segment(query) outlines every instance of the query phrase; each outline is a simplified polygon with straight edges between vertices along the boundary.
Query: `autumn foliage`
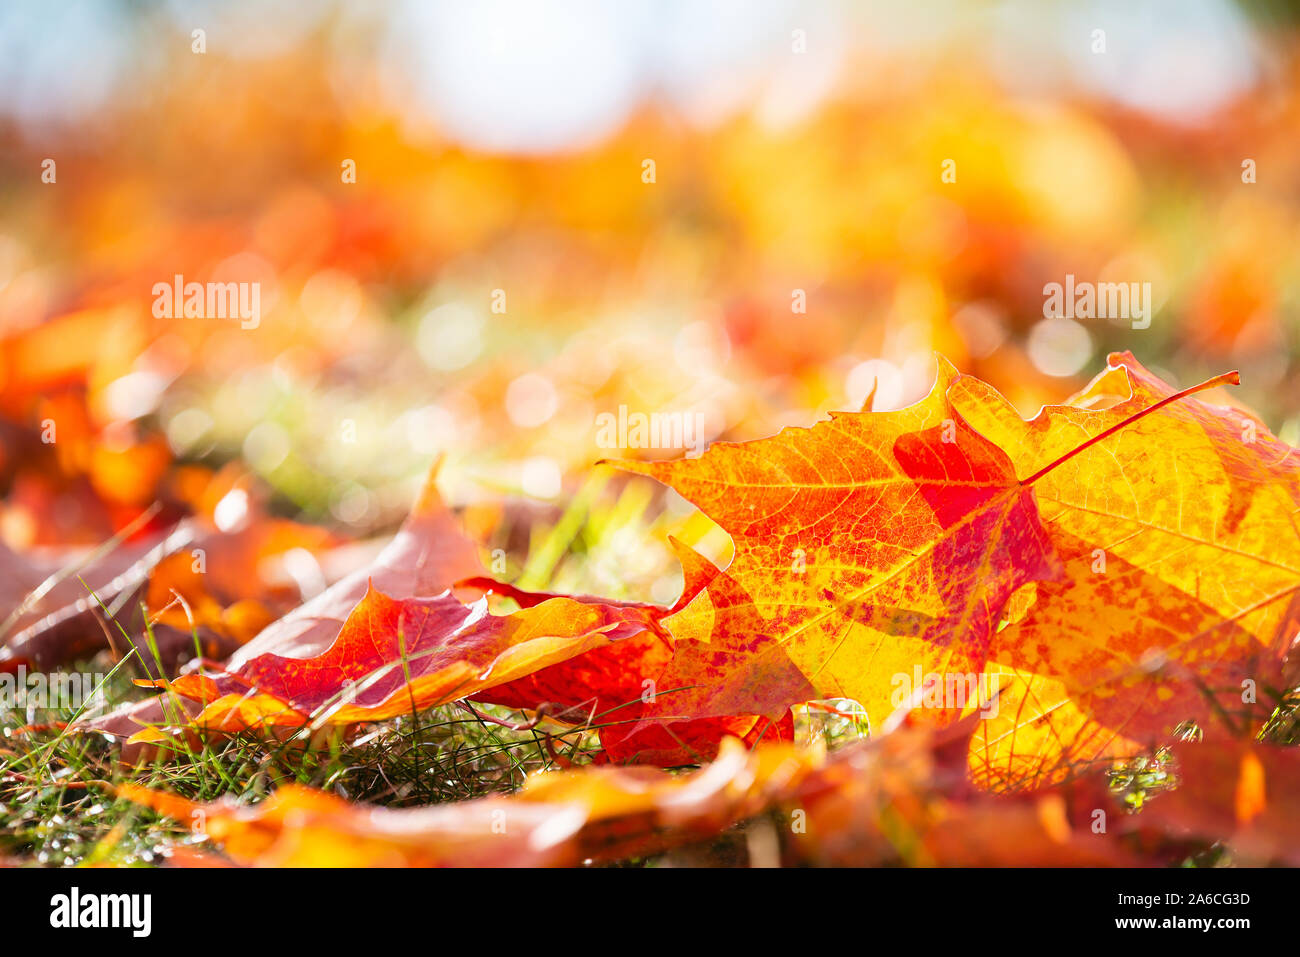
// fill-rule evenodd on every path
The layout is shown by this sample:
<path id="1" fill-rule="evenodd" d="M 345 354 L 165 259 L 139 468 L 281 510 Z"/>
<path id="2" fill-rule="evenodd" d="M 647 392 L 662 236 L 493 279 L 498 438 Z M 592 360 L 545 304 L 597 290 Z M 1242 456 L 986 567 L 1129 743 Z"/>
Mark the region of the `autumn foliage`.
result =
<path id="1" fill-rule="evenodd" d="M 69 729 L 114 736 L 126 761 L 175 759 L 186 743 L 252 734 L 313 747 L 322 728 L 353 736 L 369 724 L 464 700 L 514 709 L 531 728 L 597 730 L 596 765 L 535 774 L 518 793 L 423 809 L 372 809 L 300 785 L 282 787 L 258 806 L 206 805 L 127 783 L 115 793 L 177 819 L 202 812 L 210 839 L 238 864 L 567 865 L 665 852 L 754 819 L 790 833 L 779 845 L 785 862 L 1098 865 L 1169 862 L 1188 839 L 1227 840 L 1246 861 L 1291 860 L 1291 751 L 1247 743 L 1281 700 L 1300 601 L 1298 454 L 1247 413 L 1205 400 L 1206 389 L 1237 380 L 1234 373 L 1180 392 L 1120 353 L 1082 393 L 1025 421 L 994 389 L 940 359 L 930 395 L 900 411 L 854 411 L 757 441 L 715 444 L 698 457 L 614 464 L 670 486 L 731 536 L 735 555 L 724 569 L 674 540 L 685 587 L 671 606 L 526 591 L 487 575 L 472 542 L 437 496 L 434 474 L 394 540 L 313 598 L 269 621 L 226 657 L 199 656 L 178 673 L 139 680 L 159 693 Z M 177 572 L 178 545 L 156 545 L 115 580 L 148 596 L 154 623 L 175 626 L 174 603 L 156 607 L 167 590 L 207 633 L 237 637 L 241 603 L 276 608 L 274 588 Z M 1129 816 L 1101 772 L 1163 749 L 1193 726 L 1206 742 L 1178 744 L 1173 755 L 1179 787 Z M 796 741 L 793 716 L 827 709 L 862 719 L 870 739 L 836 749 Z M 329 547 L 306 529 L 262 523 L 259 532 L 194 531 L 238 552 Z M 69 656 L 55 612 L 6 643 L 10 660 Z M 686 775 L 659 769 L 696 764 Z"/>
<path id="2" fill-rule="evenodd" d="M 0 7 L 0 866 L 949 866 L 1209 868 L 1300 864 L 1300 150 L 1300 6 L 1274 0 L 1189 0 L 1172 22 L 1135 4 L 938 4 L 781 4 L 139 3 L 14 1 Z"/>

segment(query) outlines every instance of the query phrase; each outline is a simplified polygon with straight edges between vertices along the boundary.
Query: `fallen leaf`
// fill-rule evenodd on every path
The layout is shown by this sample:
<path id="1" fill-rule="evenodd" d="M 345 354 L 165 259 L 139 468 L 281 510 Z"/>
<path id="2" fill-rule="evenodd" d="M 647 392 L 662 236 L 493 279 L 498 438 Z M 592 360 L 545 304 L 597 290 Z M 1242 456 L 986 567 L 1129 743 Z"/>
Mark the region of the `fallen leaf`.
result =
<path id="1" fill-rule="evenodd" d="M 845 697 L 861 702 L 874 727 L 897 707 L 894 675 L 982 671 L 1005 603 L 1020 586 L 1057 577 L 1060 567 L 1040 523 L 1032 489 L 1019 483 L 1007 455 L 968 426 L 945 396 L 957 372 L 941 359 L 936 383 L 925 400 L 897 412 L 833 414 L 830 421 L 754 442 L 716 444 L 698 458 L 664 462 L 618 462 L 624 469 L 653 477 L 679 491 L 732 536 L 736 557 L 689 604 L 665 622 L 677 641 L 676 654 L 658 685 L 682 691 L 660 696 L 648 710 L 648 721 L 755 713 L 778 719 L 792 704 L 816 698 Z M 952 720 L 962 709 L 956 706 L 934 714 L 935 720 Z"/>
<path id="2" fill-rule="evenodd" d="M 205 704 L 195 723 L 213 730 L 232 732 L 268 725 L 300 726 L 314 720 L 341 725 L 390 718 L 456 700 L 654 626 L 641 609 L 555 598 L 508 615 L 489 615 L 485 598 L 467 606 L 448 592 L 432 598 L 393 599 L 372 587 L 343 624 L 334 642 L 324 653 L 308 658 L 294 658 L 268 653 L 247 660 L 237 669 L 215 674 L 186 674 L 167 684 L 173 691 Z"/>

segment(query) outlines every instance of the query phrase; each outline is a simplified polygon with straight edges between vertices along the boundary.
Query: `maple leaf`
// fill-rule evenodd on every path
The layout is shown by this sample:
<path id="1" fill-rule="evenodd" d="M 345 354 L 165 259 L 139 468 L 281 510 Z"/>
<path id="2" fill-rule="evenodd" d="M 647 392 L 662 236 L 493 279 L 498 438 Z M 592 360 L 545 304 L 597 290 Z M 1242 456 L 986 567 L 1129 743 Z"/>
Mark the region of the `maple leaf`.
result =
<path id="1" fill-rule="evenodd" d="M 361 578 L 356 573 L 268 627 L 224 667 L 153 682 L 205 707 L 193 718 L 196 726 L 223 733 L 270 726 L 302 726 L 314 721 L 345 725 L 418 711 L 511 680 L 590 649 L 658 627 L 653 612 L 644 606 L 615 605 L 557 597 L 507 616 L 488 615 L 486 598 L 467 606 L 449 592 L 449 572 L 479 569 L 470 543 L 450 525 L 450 517 L 433 491 L 432 478 L 406 526 L 366 573 L 361 600 L 351 602 Z M 378 581 L 394 584 L 413 595 L 394 597 L 381 591 Z M 328 635 L 330 644 L 317 654 L 301 654 Z M 157 743 L 157 731 L 147 731 L 136 742 Z M 418 595 L 437 583 L 443 587 L 433 598 Z M 269 647 L 292 649 L 293 654 L 249 650 Z M 146 716 L 139 710 L 128 716 L 138 724 Z"/>
<path id="2" fill-rule="evenodd" d="M 941 362 L 936 384 L 925 401 L 894 413 L 833 414 L 831 421 L 755 442 L 715 445 L 699 459 L 619 465 L 670 484 L 732 535 L 736 558 L 666 624 L 678 642 L 663 684 L 687 690 L 647 709 L 646 722 L 755 711 L 764 714 L 813 697 L 847 697 L 861 702 L 874 726 L 900 704 L 899 681 L 917 674 L 930 691 L 957 676 L 983 685 L 984 695 L 925 701 L 927 719 L 943 723 L 997 695 L 970 758 L 987 786 L 1022 787 L 1057 779 L 1076 764 L 1131 753 L 1213 706 L 1223 711 L 1248 677 L 1263 687 L 1277 685 L 1297 610 L 1296 493 L 1293 453 L 1252 419 L 1250 448 L 1241 448 L 1241 415 L 1188 398 L 1193 393 L 1237 378 L 1234 372 L 1178 393 L 1125 358 L 1138 372 L 1121 400 L 1102 410 L 1052 406 L 1028 424 L 994 390 Z M 1110 575 L 1099 576 L 1093 568 L 1100 553 L 1110 558 Z M 1207 704 L 1205 688 L 1227 686 L 1221 701 Z M 1280 535 L 1289 543 L 1280 558 L 1267 553 Z M 1114 371 L 1101 388 L 1116 387 Z"/>
<path id="3" fill-rule="evenodd" d="M 235 731 L 267 725 L 303 725 L 314 719 L 343 724 L 391 718 L 455 700 L 645 629 L 654 623 L 639 609 L 556 598 L 502 617 L 488 614 L 486 598 L 467 606 L 448 592 L 431 598 L 393 599 L 372 587 L 344 622 L 333 644 L 322 654 L 302 659 L 269 653 L 246 660 L 239 668 L 216 675 L 186 674 L 167 684 L 175 692 L 206 704 L 195 723 L 214 730 Z"/>
<path id="4" fill-rule="evenodd" d="M 614 463 L 670 485 L 728 532 L 735 543 L 735 558 L 693 601 L 665 622 L 677 640 L 676 654 L 659 687 L 685 690 L 659 697 L 646 714 L 656 721 L 757 712 L 776 719 L 793 703 L 832 696 L 856 699 L 876 726 L 898 705 L 890 676 L 926 672 L 981 672 L 1005 603 L 1019 587 L 1058 576 L 1060 565 L 1042 528 L 1031 489 L 1019 482 L 1007 454 L 969 427 L 945 396 L 957 372 L 941 358 L 936 383 L 923 401 L 895 412 L 838 414 L 808 429 L 787 429 L 769 440 L 714 444 L 699 459 Z M 935 716 L 949 720 L 962 709 Z"/>

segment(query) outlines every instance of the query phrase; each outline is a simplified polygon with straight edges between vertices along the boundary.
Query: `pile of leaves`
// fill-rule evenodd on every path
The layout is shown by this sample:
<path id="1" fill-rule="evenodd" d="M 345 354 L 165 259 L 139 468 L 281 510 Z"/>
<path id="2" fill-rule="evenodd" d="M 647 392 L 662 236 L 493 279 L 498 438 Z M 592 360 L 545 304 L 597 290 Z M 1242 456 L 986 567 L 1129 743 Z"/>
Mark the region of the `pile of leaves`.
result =
<path id="1" fill-rule="evenodd" d="M 57 726 L 10 729 L 3 786 L 7 802 L 54 808 L 91 799 L 132 821 L 144 806 L 170 819 L 143 858 L 180 864 L 555 865 L 653 859 L 668 852 L 716 862 L 737 838 L 749 863 L 1070 865 L 1297 862 L 1290 799 L 1300 759 L 1292 744 L 1300 605 L 1300 455 L 1247 411 L 1206 402 L 1205 391 L 1238 381 L 1235 372 L 1180 392 L 1122 353 L 1081 394 L 1026 421 L 996 390 L 942 361 L 928 397 L 897 411 L 844 413 L 758 441 L 714 444 L 696 458 L 611 463 L 675 490 L 730 536 L 735 555 L 723 570 L 677 540 L 684 589 L 671 606 L 527 591 L 494 577 L 430 480 L 404 526 L 380 551 L 358 549 L 310 527 L 267 518 L 237 484 L 217 477 L 203 499 L 217 505 L 150 536 L 83 556 L 79 574 L 59 576 L 17 554 L 0 667 L 49 669 L 108 652 L 141 691 L 124 706 L 82 709 Z M 324 587 L 298 602 L 269 569 L 302 569 L 304 556 Z M 121 823 L 75 856 L 120 862 L 127 856 Z M 466 738 L 445 731 L 459 720 L 494 743 L 462 761 Z M 369 776 L 356 758 L 370 748 L 390 756 Z"/>

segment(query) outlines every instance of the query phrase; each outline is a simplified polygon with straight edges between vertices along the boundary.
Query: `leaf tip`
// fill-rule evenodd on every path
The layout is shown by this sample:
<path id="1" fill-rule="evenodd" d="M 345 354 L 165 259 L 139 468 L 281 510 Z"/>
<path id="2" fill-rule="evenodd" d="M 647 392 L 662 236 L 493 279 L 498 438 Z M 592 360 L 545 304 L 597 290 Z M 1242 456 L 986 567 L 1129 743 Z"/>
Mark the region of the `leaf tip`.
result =
<path id="1" fill-rule="evenodd" d="M 945 392 L 951 384 L 961 377 L 961 374 L 955 365 L 940 352 L 934 350 L 933 355 L 936 368 L 935 384 L 934 388 L 941 392 Z"/>
<path id="2" fill-rule="evenodd" d="M 437 478 L 442 466 L 445 457 L 439 453 L 430 467 L 411 512 L 412 516 L 425 516 L 438 513 L 445 510 L 445 505 L 437 486 Z"/>
<path id="3" fill-rule="evenodd" d="M 879 384 L 879 376 L 875 376 L 870 390 L 861 404 L 859 411 L 864 413 L 872 411 Z"/>

